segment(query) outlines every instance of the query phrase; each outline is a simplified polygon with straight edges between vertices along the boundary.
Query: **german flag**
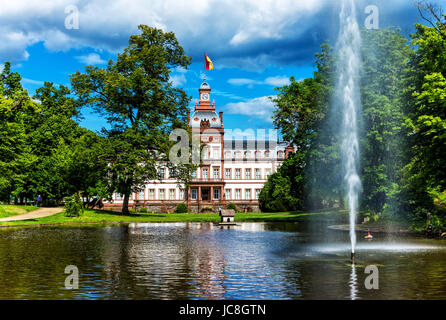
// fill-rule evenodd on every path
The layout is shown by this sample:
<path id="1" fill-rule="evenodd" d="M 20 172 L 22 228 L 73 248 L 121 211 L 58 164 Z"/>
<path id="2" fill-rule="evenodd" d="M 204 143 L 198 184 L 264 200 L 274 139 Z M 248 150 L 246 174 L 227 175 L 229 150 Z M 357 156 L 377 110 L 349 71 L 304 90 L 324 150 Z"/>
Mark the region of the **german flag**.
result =
<path id="1" fill-rule="evenodd" d="M 212 70 L 214 69 L 213 64 L 211 60 L 207 55 L 206 53 L 205 56 L 205 62 L 206 70 Z"/>

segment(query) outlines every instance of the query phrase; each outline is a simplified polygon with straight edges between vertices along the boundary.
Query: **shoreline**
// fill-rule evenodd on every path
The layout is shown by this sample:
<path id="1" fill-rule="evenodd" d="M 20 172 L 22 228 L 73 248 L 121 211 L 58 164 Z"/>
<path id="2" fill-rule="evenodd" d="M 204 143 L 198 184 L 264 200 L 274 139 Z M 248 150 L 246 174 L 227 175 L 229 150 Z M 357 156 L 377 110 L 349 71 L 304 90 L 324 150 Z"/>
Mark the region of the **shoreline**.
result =
<path id="1" fill-rule="evenodd" d="M 355 232 L 361 232 L 365 233 L 369 232 L 377 234 L 391 234 L 414 235 L 423 235 L 423 232 L 421 231 L 410 230 L 406 228 L 401 228 L 389 226 L 374 226 L 360 225 L 356 225 Z M 341 225 L 334 225 L 328 226 L 328 229 L 333 231 L 348 232 L 350 231 L 350 226 L 345 224 Z"/>

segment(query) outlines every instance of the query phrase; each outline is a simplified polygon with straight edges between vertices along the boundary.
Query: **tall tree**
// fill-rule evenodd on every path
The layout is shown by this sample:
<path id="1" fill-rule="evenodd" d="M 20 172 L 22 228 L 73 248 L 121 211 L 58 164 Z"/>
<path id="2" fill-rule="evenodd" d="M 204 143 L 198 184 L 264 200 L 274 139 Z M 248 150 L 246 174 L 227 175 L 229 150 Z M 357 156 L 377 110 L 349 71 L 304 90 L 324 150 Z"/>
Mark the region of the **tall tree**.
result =
<path id="1" fill-rule="evenodd" d="M 408 153 L 410 157 L 409 162 L 405 169 L 406 177 L 405 191 L 407 206 L 407 210 L 424 213 L 426 210 L 431 211 L 439 208 L 434 208 L 434 198 L 446 192 L 446 174 L 444 158 L 446 153 L 446 15 L 439 15 L 433 6 L 423 1 L 420 11 L 429 22 L 428 26 L 416 24 L 416 33 L 411 36 L 415 51 L 410 61 L 411 69 L 407 92 L 409 96 L 406 110 L 407 116 L 406 125 L 409 131 L 410 147 Z"/>
<path id="2" fill-rule="evenodd" d="M 0 77 L 0 198 L 9 202 L 12 195 L 16 202 L 22 195 L 26 186 L 26 179 L 28 170 L 35 160 L 31 152 L 30 146 L 26 142 L 26 134 L 25 125 L 27 117 L 25 116 L 30 112 L 34 112 L 36 105 L 29 97 L 27 93 L 20 84 L 21 78 L 19 74 L 11 71 L 10 63 L 6 62 Z"/>
<path id="3" fill-rule="evenodd" d="M 169 76 L 172 68 L 179 67 L 187 68 L 192 59 L 185 55 L 174 34 L 140 24 L 139 29 L 142 33 L 130 36 L 129 45 L 114 61 L 110 60 L 106 68 L 87 66 L 84 74 L 77 72 L 71 76 L 71 83 L 81 105 L 91 107 L 104 116 L 111 126 L 110 130 L 103 129 L 103 133 L 107 140 L 104 156 L 108 163 L 108 179 L 110 190 L 123 194 L 124 198 L 122 211 L 124 215 L 129 213 L 128 204 L 131 193 L 136 192 L 150 179 L 157 178 L 156 163 L 160 156 L 167 156 L 169 148 L 173 143 L 169 140 L 169 133 L 176 128 L 187 128 L 187 106 L 189 99 L 184 91 L 173 87 Z"/>
<path id="4" fill-rule="evenodd" d="M 389 29 L 379 30 L 362 30 L 362 52 L 363 60 L 361 78 L 361 98 L 363 106 L 363 115 L 361 147 L 361 176 L 363 188 L 361 205 L 363 209 L 379 215 L 385 211 L 389 214 L 401 213 L 401 201 L 400 197 L 403 162 L 407 144 L 403 128 L 404 116 L 404 95 L 408 70 L 408 64 L 411 54 L 411 49 L 406 38 L 401 35 L 399 30 Z"/>

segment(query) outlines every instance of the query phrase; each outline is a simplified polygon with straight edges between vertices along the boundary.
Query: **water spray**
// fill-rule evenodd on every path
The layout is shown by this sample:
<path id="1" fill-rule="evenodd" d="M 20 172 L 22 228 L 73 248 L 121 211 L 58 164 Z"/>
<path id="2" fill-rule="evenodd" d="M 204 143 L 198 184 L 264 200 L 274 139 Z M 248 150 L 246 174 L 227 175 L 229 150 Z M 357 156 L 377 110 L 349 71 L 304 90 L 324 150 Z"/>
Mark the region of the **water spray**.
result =
<path id="1" fill-rule="evenodd" d="M 360 54 L 361 44 L 360 30 L 357 22 L 355 5 L 354 0 L 343 0 L 341 12 L 339 16 L 340 20 L 340 30 L 337 42 L 338 58 L 337 72 L 338 76 L 336 88 L 336 101 L 337 105 L 341 106 L 343 118 L 341 131 L 342 141 L 341 153 L 342 155 L 342 164 L 345 175 L 344 177 L 349 209 L 349 213 L 351 248 L 351 258 L 354 262 L 356 239 L 356 235 L 355 228 L 359 194 L 361 187 L 361 182 L 358 174 L 359 152 L 358 119 L 360 114 L 361 104 L 359 82 L 361 62 Z"/>

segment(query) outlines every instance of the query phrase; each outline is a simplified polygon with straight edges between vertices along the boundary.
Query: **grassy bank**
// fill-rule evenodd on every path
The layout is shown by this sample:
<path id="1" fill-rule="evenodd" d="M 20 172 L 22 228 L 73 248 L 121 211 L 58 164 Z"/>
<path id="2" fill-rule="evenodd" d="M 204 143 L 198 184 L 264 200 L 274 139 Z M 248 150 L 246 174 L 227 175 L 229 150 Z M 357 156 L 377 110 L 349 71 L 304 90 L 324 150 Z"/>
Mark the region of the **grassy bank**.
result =
<path id="1" fill-rule="evenodd" d="M 33 206 L 13 205 L 0 205 L 0 218 L 4 218 L 18 215 L 25 214 L 31 211 L 38 209 L 38 208 Z"/>
<path id="2" fill-rule="evenodd" d="M 8 222 L 0 222 L 0 226 L 17 226 L 63 224 L 102 223 L 119 223 L 142 222 L 220 222 L 219 214 L 196 214 L 186 213 L 180 214 L 172 213 L 168 214 L 146 213 L 133 213 L 127 216 L 120 215 L 119 213 L 107 211 L 89 210 L 85 210 L 81 216 L 77 217 L 65 217 L 63 212 L 47 217 L 32 220 Z M 239 222 L 245 221 L 248 222 L 295 222 L 304 221 L 308 219 L 324 219 L 333 218 L 333 216 L 341 215 L 341 213 L 325 212 L 307 213 L 297 212 L 291 213 L 237 213 L 235 220 Z"/>

